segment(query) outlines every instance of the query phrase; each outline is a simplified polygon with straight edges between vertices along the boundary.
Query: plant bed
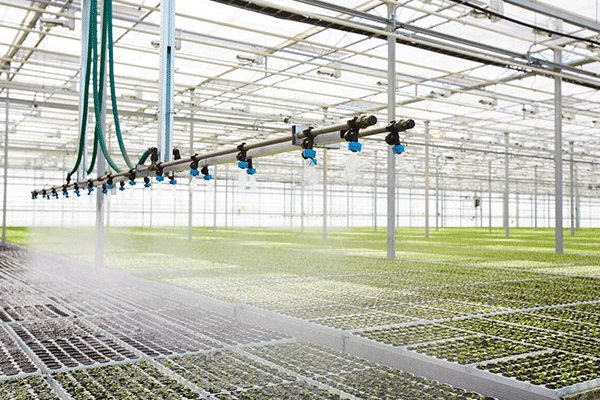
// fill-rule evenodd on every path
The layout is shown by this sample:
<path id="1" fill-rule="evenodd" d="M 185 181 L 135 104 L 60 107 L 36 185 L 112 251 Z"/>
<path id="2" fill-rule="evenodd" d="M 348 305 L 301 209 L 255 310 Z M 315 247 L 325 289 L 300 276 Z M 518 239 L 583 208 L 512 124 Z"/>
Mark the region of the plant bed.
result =
<path id="1" fill-rule="evenodd" d="M 481 336 L 469 337 L 434 343 L 408 347 L 408 350 L 414 351 L 438 358 L 445 359 L 452 362 L 456 362 L 463 365 L 477 363 L 487 360 L 534 352 L 541 349 L 534 346 L 521 344 L 517 342 Z"/>
<path id="2" fill-rule="evenodd" d="M 556 389 L 582 382 L 597 379 L 600 375 L 600 371 L 598 367 L 600 364 L 600 359 L 555 351 L 552 352 L 508 360 L 499 361 L 478 366 L 478 368 L 487 370 L 493 373 L 500 374 L 537 385 L 543 385 L 551 389 Z"/>
<path id="3" fill-rule="evenodd" d="M 357 335 L 379 342 L 395 346 L 401 346 L 460 337 L 466 335 L 463 331 L 438 324 L 423 324 L 416 325 L 369 330 L 355 333 Z"/>
<path id="4" fill-rule="evenodd" d="M 59 400 L 58 396 L 52 389 L 47 380 L 40 376 L 28 376 L 30 377 L 0 380 L 0 398 L 8 400 Z"/>
<path id="5" fill-rule="evenodd" d="M 400 315 L 375 311 L 354 315 L 348 315 L 314 319 L 309 321 L 317 324 L 345 330 L 368 328 L 386 325 L 399 324 L 413 320 L 412 318 Z"/>
<path id="6" fill-rule="evenodd" d="M 150 399 L 196 399 L 201 396 L 162 373 L 146 361 L 136 364 L 123 364 L 115 366 L 107 366 L 69 372 L 62 372 L 51 375 L 73 399 L 82 400 L 108 399 L 113 400 L 132 400 L 145 398 Z"/>

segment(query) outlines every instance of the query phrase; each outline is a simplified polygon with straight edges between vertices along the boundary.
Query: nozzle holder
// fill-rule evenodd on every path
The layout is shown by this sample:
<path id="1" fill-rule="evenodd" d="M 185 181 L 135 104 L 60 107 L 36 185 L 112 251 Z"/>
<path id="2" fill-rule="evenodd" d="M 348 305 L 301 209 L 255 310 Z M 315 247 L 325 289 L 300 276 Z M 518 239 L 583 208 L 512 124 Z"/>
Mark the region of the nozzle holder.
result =
<path id="1" fill-rule="evenodd" d="M 362 148 L 362 144 L 358 142 L 349 142 L 348 145 L 348 150 L 355 153 L 357 152 L 361 152 Z"/>
<path id="2" fill-rule="evenodd" d="M 119 191 L 124 191 L 125 189 L 125 182 L 123 181 L 122 180 L 119 184 L 120 188 L 119 186 Z"/>
<path id="3" fill-rule="evenodd" d="M 102 188 L 101 192 L 105 195 L 109 194 L 108 193 L 108 189 L 107 184 L 103 184 L 102 187 Z"/>
<path id="4" fill-rule="evenodd" d="M 74 192 L 77 197 L 80 197 L 81 194 L 80 193 L 79 186 L 77 182 L 74 185 Z"/>
<path id="5" fill-rule="evenodd" d="M 256 170 L 253 166 L 252 158 L 249 158 L 247 161 L 247 173 L 248 175 L 252 175 L 256 174 Z"/>
<path id="6" fill-rule="evenodd" d="M 175 148 L 173 148 L 173 159 L 175 160 L 179 160 L 181 159 L 181 155 L 179 149 Z"/>
<path id="7" fill-rule="evenodd" d="M 107 180 L 107 188 L 108 190 L 112 190 L 114 188 L 114 184 L 113 177 L 110 175 L 108 175 Z"/>
<path id="8" fill-rule="evenodd" d="M 208 166 L 204 166 L 201 170 L 200 172 L 203 174 L 203 179 L 207 181 L 212 180 L 213 178 L 213 176 L 209 173 Z"/>
<path id="9" fill-rule="evenodd" d="M 134 186 L 136 185 L 135 178 L 136 180 L 136 171 L 133 169 L 132 168 L 129 172 L 128 179 L 129 177 L 129 185 Z"/>
<path id="10" fill-rule="evenodd" d="M 33 191 L 31 192 L 32 196 L 32 200 L 36 200 L 38 197 L 38 193 L 37 191 Z"/>
<path id="11" fill-rule="evenodd" d="M 150 178 L 146 176 L 145 178 L 144 176 L 144 186 L 145 188 L 149 188 L 151 187 L 151 183 Z"/>
<path id="12" fill-rule="evenodd" d="M 150 149 L 150 154 L 151 164 L 154 164 L 158 162 L 159 160 L 158 149 L 157 147 L 153 147 L 151 148 Z"/>
<path id="13" fill-rule="evenodd" d="M 169 176 L 169 184 L 173 185 L 177 185 L 178 182 L 177 181 L 175 178 L 174 174 L 173 174 Z"/>
<path id="14" fill-rule="evenodd" d="M 194 154 L 191 158 L 192 158 L 192 161 L 190 165 L 190 175 L 194 177 L 195 177 L 199 176 L 200 172 L 198 170 L 199 164 L 199 160 L 196 159 L 197 155 L 198 154 Z"/>
<path id="15" fill-rule="evenodd" d="M 305 159 L 310 159 L 314 160 L 316 157 L 316 151 L 312 149 L 304 149 L 302 153 L 302 157 Z"/>
<path id="16" fill-rule="evenodd" d="M 243 143 L 237 146 L 238 151 L 240 152 L 236 155 L 236 159 L 238 160 L 238 167 L 243 169 L 248 168 L 246 160 L 247 155 L 247 151 L 244 147 L 246 143 L 244 141 Z"/>

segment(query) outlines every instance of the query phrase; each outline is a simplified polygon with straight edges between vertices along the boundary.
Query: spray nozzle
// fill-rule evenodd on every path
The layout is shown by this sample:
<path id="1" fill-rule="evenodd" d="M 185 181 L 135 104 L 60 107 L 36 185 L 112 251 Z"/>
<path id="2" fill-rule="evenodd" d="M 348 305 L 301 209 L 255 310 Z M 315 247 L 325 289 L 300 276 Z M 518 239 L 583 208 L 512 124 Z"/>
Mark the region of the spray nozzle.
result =
<path id="1" fill-rule="evenodd" d="M 93 182 L 94 181 L 90 180 L 89 179 L 87 188 L 88 192 L 88 195 L 91 195 L 94 190 Z"/>
<path id="2" fill-rule="evenodd" d="M 32 196 L 32 200 L 36 200 L 38 197 L 38 193 L 37 191 L 33 191 L 31 192 Z"/>
<path id="3" fill-rule="evenodd" d="M 356 117 L 347 122 L 348 126 L 348 129 L 340 131 L 340 137 L 348 142 L 348 150 L 354 152 L 360 152 L 362 149 L 362 145 L 358 142 L 359 136 L 359 130 L 364 126 L 369 122 L 368 118 L 365 120 L 361 118 Z"/>
<path id="4" fill-rule="evenodd" d="M 67 189 L 67 185 L 63 185 L 62 189 L 62 193 L 64 197 L 65 198 L 69 198 L 68 190 Z"/>
<path id="5" fill-rule="evenodd" d="M 119 190 L 120 191 L 124 191 L 125 189 L 125 183 L 126 182 L 122 181 L 118 184 L 120 185 Z"/>
<path id="6" fill-rule="evenodd" d="M 194 154 L 192 157 L 192 161 L 190 165 L 190 174 L 192 177 L 196 177 L 199 176 L 200 172 L 198 171 L 199 165 L 199 160 L 196 159 L 197 155 L 198 154 Z"/>
<path id="7" fill-rule="evenodd" d="M 151 187 L 151 183 L 150 178 L 146 176 L 145 178 L 144 176 L 144 186 L 145 188 L 149 188 Z"/>
<path id="8" fill-rule="evenodd" d="M 213 176 L 209 173 L 208 166 L 204 166 L 201 170 L 201 172 L 203 175 L 203 179 L 207 181 L 209 181 L 213 179 Z"/>
<path id="9" fill-rule="evenodd" d="M 175 160 L 179 160 L 181 159 L 181 155 L 179 149 L 175 148 L 173 148 L 173 159 Z"/>
<path id="10" fill-rule="evenodd" d="M 175 178 L 174 174 L 171 174 L 169 177 L 169 184 L 173 185 L 177 185 L 178 182 L 177 181 Z"/>
<path id="11" fill-rule="evenodd" d="M 81 194 L 80 193 L 79 187 L 78 183 L 75 183 L 74 186 L 74 192 L 77 197 L 80 197 Z"/>
<path id="12" fill-rule="evenodd" d="M 110 174 L 107 179 L 107 188 L 108 190 L 112 190 L 114 187 L 114 183 L 113 178 Z"/>
<path id="13" fill-rule="evenodd" d="M 136 180 L 136 171 L 133 169 L 132 168 L 129 172 L 128 179 L 129 177 L 129 185 L 134 186 L 136 185 L 135 178 Z"/>
<path id="14" fill-rule="evenodd" d="M 107 195 L 109 191 L 108 190 L 107 184 L 103 184 L 102 187 L 102 188 L 101 192 L 105 195 Z"/>

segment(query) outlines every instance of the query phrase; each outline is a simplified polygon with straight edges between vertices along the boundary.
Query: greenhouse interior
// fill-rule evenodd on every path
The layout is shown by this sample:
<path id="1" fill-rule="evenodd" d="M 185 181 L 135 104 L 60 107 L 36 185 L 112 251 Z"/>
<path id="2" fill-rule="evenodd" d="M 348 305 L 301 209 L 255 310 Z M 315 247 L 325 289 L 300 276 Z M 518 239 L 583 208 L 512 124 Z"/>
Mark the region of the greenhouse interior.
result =
<path id="1" fill-rule="evenodd" d="M 0 181 L 2 185 L 2 242 L 0 246 L 0 400 L 192 399 L 513 400 L 600 400 L 600 0 L 51 0 L 0 0 Z"/>

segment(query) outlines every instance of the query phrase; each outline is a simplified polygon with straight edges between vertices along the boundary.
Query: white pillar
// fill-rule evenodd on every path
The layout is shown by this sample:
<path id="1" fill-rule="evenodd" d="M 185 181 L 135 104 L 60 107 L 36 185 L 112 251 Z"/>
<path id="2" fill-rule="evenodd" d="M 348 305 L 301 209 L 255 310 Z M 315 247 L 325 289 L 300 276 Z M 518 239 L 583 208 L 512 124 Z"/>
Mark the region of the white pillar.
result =
<path id="1" fill-rule="evenodd" d="M 323 239 L 327 239 L 327 206 L 328 176 L 327 177 L 328 169 L 328 155 L 327 148 L 324 149 L 323 164 Z"/>
<path id="2" fill-rule="evenodd" d="M 174 63 L 175 41 L 175 0 L 161 0 L 161 7 L 160 65 L 159 88 L 158 123 L 159 126 L 158 137 L 158 146 L 160 161 L 165 162 L 170 161 L 172 152 L 172 135 L 174 104 Z"/>
<path id="3" fill-rule="evenodd" d="M 564 250 L 563 227 L 563 168 L 562 151 L 563 147 L 562 142 L 562 79 L 558 76 L 554 76 L 554 100 L 555 134 L 554 138 L 555 184 L 555 253 L 562 254 Z M 554 52 L 554 62 L 559 64 L 562 63 L 562 51 L 557 49 Z"/>
<path id="4" fill-rule="evenodd" d="M 7 194 L 8 186 L 7 188 L 8 170 L 8 155 L 9 133 L 9 118 L 10 110 L 9 112 L 10 104 L 9 90 L 7 87 L 6 91 L 5 114 L 5 123 L 4 146 L 4 153 L 3 186 L 3 199 L 2 222 L 2 244 L 5 245 L 6 243 L 7 215 Z"/>
<path id="5" fill-rule="evenodd" d="M 395 182 L 395 156 L 390 146 L 388 146 L 387 165 L 387 259 L 395 259 L 396 244 L 395 241 L 395 213 L 396 215 L 395 198 L 396 191 Z M 388 38 L 388 116 L 388 122 L 396 120 L 396 38 L 390 35 Z M 387 28 L 389 31 L 393 31 L 395 27 L 395 16 L 394 12 L 395 6 L 392 4 L 388 4 L 388 12 L 389 24 Z"/>
<path id="6" fill-rule="evenodd" d="M 509 238 L 510 232 L 510 228 L 509 205 L 509 134 L 505 132 L 505 183 L 504 206 L 504 216 L 505 236 Z"/>
<path id="7" fill-rule="evenodd" d="M 429 121 L 425 121 L 425 166 L 424 170 L 425 178 L 425 238 L 429 238 Z"/>

